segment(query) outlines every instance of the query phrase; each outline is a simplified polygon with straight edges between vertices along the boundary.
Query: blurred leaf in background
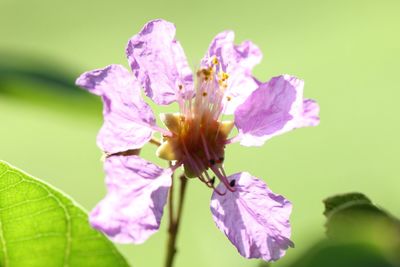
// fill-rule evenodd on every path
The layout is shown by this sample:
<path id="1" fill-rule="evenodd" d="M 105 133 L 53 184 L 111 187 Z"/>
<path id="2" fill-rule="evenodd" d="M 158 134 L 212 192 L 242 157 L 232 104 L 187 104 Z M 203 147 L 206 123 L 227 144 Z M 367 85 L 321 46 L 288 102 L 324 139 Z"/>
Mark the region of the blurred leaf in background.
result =
<path id="1" fill-rule="evenodd" d="M 324 201 L 325 205 L 325 214 L 327 218 L 326 227 L 328 238 L 317 243 L 296 261 L 290 266 L 295 267 L 333 267 L 337 266 L 346 267 L 391 267 L 400 266 L 400 221 L 380 208 L 376 206 L 364 195 L 360 193 L 348 193 L 350 194 L 337 195 L 329 198 Z"/>
<path id="2" fill-rule="evenodd" d="M 400 265 L 400 221 L 382 209 L 374 205 L 365 195 L 358 193 L 348 193 L 350 194 L 339 195 L 331 197 L 325 200 L 325 215 L 327 219 L 326 225 L 327 235 L 330 239 L 336 242 L 349 243 L 359 243 L 374 247 L 390 260 Z"/>

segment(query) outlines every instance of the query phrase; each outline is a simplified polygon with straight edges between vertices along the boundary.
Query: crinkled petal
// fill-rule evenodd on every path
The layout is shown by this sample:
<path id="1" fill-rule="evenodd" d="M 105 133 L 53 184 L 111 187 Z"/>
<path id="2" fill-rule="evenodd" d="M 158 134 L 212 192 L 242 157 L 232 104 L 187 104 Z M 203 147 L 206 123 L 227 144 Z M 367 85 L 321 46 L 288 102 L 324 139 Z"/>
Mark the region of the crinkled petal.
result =
<path id="1" fill-rule="evenodd" d="M 103 107 L 104 123 L 97 137 L 97 142 L 100 148 L 108 153 L 114 153 L 142 147 L 151 138 L 156 121 L 153 113 L 150 107 L 145 103 L 141 97 L 140 85 L 130 72 L 120 65 L 110 65 L 102 69 L 99 69 L 83 73 L 77 80 L 76 84 L 94 94 L 102 96 L 103 102 Z"/>
<path id="2" fill-rule="evenodd" d="M 171 185 L 171 177 L 172 171 L 169 169 L 163 169 L 137 156 L 113 156 L 106 159 L 105 166 L 107 188 L 108 192 L 106 196 L 93 210 L 90 215 L 90 222 L 93 227 L 105 233 L 113 240 L 120 243 L 142 243 L 146 240 L 159 229 L 161 218 L 163 214 L 163 209 L 166 203 L 168 192 Z"/>
<path id="3" fill-rule="evenodd" d="M 298 127 L 301 127 L 316 126 L 318 125 L 320 121 L 319 114 L 320 109 L 318 104 L 315 100 L 309 99 L 305 99 L 303 102 L 303 107 L 302 116 L 300 116 L 298 124 Z"/>
<path id="4" fill-rule="evenodd" d="M 260 50 L 256 45 L 249 41 L 245 41 L 239 45 L 234 45 L 234 33 L 231 31 L 224 31 L 216 36 L 211 43 L 207 54 L 202 61 L 202 66 L 206 67 L 210 65 L 213 58 L 216 57 L 220 64 L 218 68 L 229 75 L 227 82 L 227 88 L 225 92 L 225 96 L 223 101 L 225 114 L 233 114 L 233 113 L 237 106 L 244 102 L 245 100 L 258 86 L 252 75 L 252 69 L 262 60 L 262 54 Z M 228 96 L 230 100 L 227 102 Z"/>
<path id="5" fill-rule="evenodd" d="M 238 139 L 242 145 L 249 146 L 260 146 L 267 140 L 274 136 L 287 132 L 296 128 L 318 125 L 319 121 L 318 112 L 319 114 L 319 105 L 314 101 L 309 99 L 303 100 L 303 91 L 304 81 L 288 75 L 283 75 L 272 78 L 269 82 L 263 84 L 248 97 L 245 102 L 238 107 L 235 112 L 235 124 L 239 131 Z"/>
<path id="6" fill-rule="evenodd" d="M 235 192 L 227 191 L 226 195 L 220 195 L 214 192 L 212 196 L 211 207 L 213 218 L 217 226 L 228 238 L 237 249 L 241 255 L 247 258 L 259 258 L 269 261 L 276 261 L 284 255 L 288 247 L 293 247 L 292 241 L 290 240 L 291 230 L 289 219 L 292 207 L 291 203 L 282 196 L 273 193 L 262 180 L 252 176 L 248 173 L 245 172 L 232 175 L 228 177 L 229 181 L 235 180 Z M 222 183 L 216 188 L 223 192 L 226 190 Z"/>
<path id="7" fill-rule="evenodd" d="M 192 73 L 183 50 L 179 42 L 175 40 L 175 27 L 172 23 L 159 19 L 148 22 L 139 33 L 131 38 L 127 45 L 126 52 L 130 65 L 135 76 L 138 78 L 146 93 L 154 102 L 161 105 L 165 105 L 177 100 L 179 93 L 186 97 L 189 92 L 193 90 L 193 80 Z M 178 88 L 182 86 L 181 90 Z"/>

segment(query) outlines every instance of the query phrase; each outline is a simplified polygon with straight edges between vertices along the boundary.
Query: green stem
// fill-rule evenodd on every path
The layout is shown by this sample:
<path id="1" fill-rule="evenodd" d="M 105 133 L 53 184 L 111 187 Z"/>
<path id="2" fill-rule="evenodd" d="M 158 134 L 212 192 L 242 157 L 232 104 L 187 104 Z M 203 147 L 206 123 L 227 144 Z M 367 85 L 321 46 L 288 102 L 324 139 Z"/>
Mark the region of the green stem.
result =
<path id="1" fill-rule="evenodd" d="M 180 175 L 180 186 L 179 197 L 178 208 L 176 217 L 173 216 L 173 189 L 171 185 L 169 201 L 169 208 L 170 214 L 169 219 L 170 217 L 168 232 L 169 233 L 167 245 L 167 254 L 165 263 L 165 267 L 173 267 L 174 258 L 177 252 L 176 243 L 179 227 L 182 215 L 183 205 L 187 183 L 187 179 L 184 175 Z"/>

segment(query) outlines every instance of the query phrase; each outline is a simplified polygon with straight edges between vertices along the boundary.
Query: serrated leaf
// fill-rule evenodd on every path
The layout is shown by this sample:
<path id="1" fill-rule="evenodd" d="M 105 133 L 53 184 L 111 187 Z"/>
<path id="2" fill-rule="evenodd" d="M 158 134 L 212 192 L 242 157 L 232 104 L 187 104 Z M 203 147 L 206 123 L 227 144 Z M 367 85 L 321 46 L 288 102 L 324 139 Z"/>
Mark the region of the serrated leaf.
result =
<path id="1" fill-rule="evenodd" d="M 0 161 L 0 266 L 7 267 L 42 267 L 46 266 L 57 267 L 94 266 L 98 267 L 115 266 L 128 266 L 127 262 L 110 241 L 100 233 L 93 229 L 88 223 L 87 214 L 69 198 L 49 185 L 11 166 L 7 163 Z"/>

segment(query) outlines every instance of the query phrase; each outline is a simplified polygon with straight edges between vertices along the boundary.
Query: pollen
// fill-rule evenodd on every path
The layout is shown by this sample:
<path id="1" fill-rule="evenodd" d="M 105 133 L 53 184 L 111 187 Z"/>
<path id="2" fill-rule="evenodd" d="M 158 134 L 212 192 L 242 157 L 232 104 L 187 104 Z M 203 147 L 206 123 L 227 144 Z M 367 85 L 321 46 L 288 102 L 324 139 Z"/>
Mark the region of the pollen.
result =
<path id="1" fill-rule="evenodd" d="M 215 56 L 212 60 L 212 64 L 215 65 L 219 64 L 219 62 L 217 58 Z"/>
<path id="2" fill-rule="evenodd" d="M 205 77 L 207 77 L 211 75 L 211 69 L 201 69 L 200 73 Z"/>

